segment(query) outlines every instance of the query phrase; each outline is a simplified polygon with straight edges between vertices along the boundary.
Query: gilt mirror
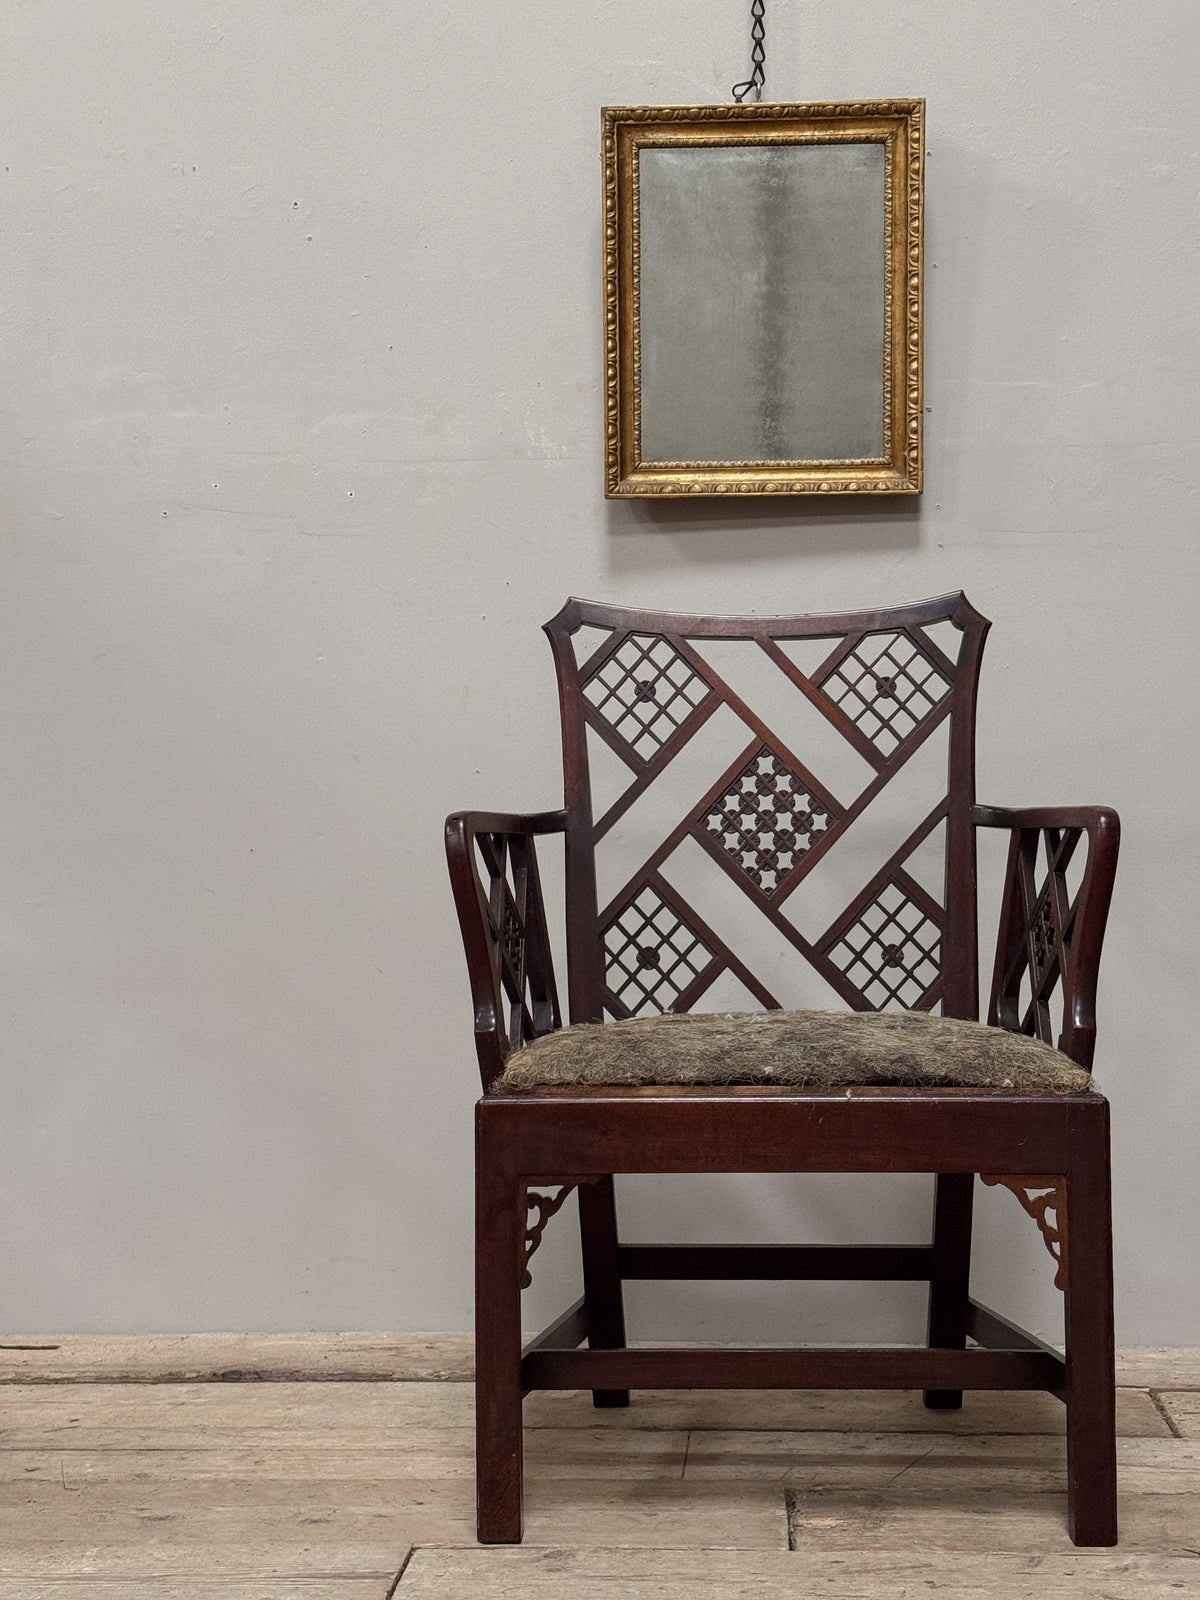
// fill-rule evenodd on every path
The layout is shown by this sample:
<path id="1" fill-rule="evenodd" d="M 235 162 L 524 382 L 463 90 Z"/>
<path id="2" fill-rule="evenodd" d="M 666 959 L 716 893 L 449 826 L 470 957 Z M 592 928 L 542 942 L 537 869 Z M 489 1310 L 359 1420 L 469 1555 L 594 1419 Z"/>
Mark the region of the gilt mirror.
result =
<path id="1" fill-rule="evenodd" d="M 694 494 L 915 493 L 921 489 L 921 268 L 923 100 L 864 103 L 606 108 L 602 122 L 605 198 L 606 492 L 611 497 Z"/>

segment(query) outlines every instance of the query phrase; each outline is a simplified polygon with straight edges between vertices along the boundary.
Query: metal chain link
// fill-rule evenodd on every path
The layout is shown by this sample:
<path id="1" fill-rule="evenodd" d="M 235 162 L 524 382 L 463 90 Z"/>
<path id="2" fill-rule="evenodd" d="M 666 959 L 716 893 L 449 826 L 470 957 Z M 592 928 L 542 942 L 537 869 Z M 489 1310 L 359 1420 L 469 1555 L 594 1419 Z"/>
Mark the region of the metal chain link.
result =
<path id="1" fill-rule="evenodd" d="M 739 103 L 743 102 L 752 90 L 755 102 L 760 102 L 765 81 L 765 0 L 752 0 L 751 11 L 752 73 L 748 80 L 733 86 L 732 93 L 734 100 Z"/>

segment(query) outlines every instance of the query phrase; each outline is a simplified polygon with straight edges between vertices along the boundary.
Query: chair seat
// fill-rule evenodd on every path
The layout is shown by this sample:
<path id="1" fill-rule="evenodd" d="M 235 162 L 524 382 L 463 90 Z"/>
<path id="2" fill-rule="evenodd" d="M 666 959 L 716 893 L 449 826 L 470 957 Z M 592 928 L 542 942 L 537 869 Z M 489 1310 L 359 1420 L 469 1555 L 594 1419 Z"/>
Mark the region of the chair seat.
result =
<path id="1" fill-rule="evenodd" d="M 610 1086 L 777 1085 L 816 1090 L 859 1086 L 960 1087 L 1026 1092 L 1073 1093 L 1091 1088 L 1091 1075 L 1062 1053 L 1033 1038 L 978 1023 L 917 1012 L 835 1012 L 800 1010 L 749 1013 L 675 1014 L 571 1026 L 540 1036 L 511 1055 L 493 1089 L 503 1093 L 550 1086 L 593 1087 Z"/>

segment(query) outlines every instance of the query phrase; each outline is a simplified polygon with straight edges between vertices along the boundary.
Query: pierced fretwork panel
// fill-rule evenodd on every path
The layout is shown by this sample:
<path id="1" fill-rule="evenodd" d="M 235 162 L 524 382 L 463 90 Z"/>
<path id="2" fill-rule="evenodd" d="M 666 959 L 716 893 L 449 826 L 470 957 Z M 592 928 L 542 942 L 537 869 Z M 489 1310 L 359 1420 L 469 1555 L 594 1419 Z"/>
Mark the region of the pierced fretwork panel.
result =
<path id="1" fill-rule="evenodd" d="M 1071 894 L 1072 865 L 1083 834 L 1080 829 L 1026 830 L 1014 839 L 1006 893 L 995 1002 L 999 1024 L 1056 1045 L 1061 1011 L 1061 987 L 1069 971 L 1071 948 L 1080 891 Z"/>
<path id="2" fill-rule="evenodd" d="M 643 761 L 649 761 L 683 727 L 710 693 L 709 685 L 667 640 L 657 635 L 629 634 L 582 685 L 583 697 L 622 744 Z"/>
<path id="3" fill-rule="evenodd" d="M 891 755 L 950 692 L 952 685 L 906 632 L 869 633 L 847 652 L 819 684 L 822 691 L 884 757 Z"/>
<path id="4" fill-rule="evenodd" d="M 909 891 L 899 874 L 891 878 L 842 932 L 828 946 L 825 953 L 869 1008 L 880 1011 L 893 1002 L 906 1009 L 919 1009 L 930 1002 L 941 975 L 941 948 L 942 930 L 940 908 L 926 907 Z"/>
<path id="5" fill-rule="evenodd" d="M 1031 959 L 1034 977 L 1041 977 L 1055 958 L 1058 947 L 1058 931 L 1055 923 L 1054 906 L 1051 888 L 1048 884 L 1043 892 L 1035 912 L 1030 929 Z"/>
<path id="6" fill-rule="evenodd" d="M 500 941 L 503 949 L 503 963 L 505 970 L 512 975 L 518 989 L 523 978 L 525 956 L 523 923 L 516 910 L 512 895 L 509 891 L 504 896 Z"/>
<path id="7" fill-rule="evenodd" d="M 837 815 L 836 808 L 813 797 L 802 781 L 778 756 L 764 746 L 751 760 L 704 816 L 701 825 L 753 884 L 769 896 L 780 888 L 798 861 L 815 845 Z"/>
<path id="8" fill-rule="evenodd" d="M 633 1015 L 669 1011 L 714 962 L 714 953 L 684 917 L 648 884 L 604 929 L 605 985 L 623 1013 Z"/>
<path id="9" fill-rule="evenodd" d="M 589 795 L 595 873 L 578 865 L 579 904 L 596 904 L 595 943 L 580 962 L 573 994 L 574 1014 L 628 1016 L 687 1010 L 738 985 L 767 1007 L 816 990 L 858 1010 L 974 1004 L 965 961 L 956 962 L 953 982 L 943 970 L 947 925 L 955 927 L 956 951 L 973 938 L 973 909 L 956 922 L 942 902 L 946 872 L 906 863 L 919 850 L 961 854 L 963 892 L 972 890 L 971 854 L 960 820 L 950 828 L 946 758 L 936 759 L 935 745 L 946 740 L 959 819 L 973 802 L 970 756 L 950 739 L 950 717 L 969 714 L 985 622 L 957 595 L 943 603 L 830 619 L 689 619 L 573 601 L 549 629 L 559 657 L 564 696 L 577 695 L 568 723 L 568 810 L 595 748 L 599 792 Z M 568 639 L 590 628 L 574 667 L 567 665 Z M 576 835 L 570 860 L 587 859 Z M 795 968 L 816 975 L 796 983 Z"/>
<path id="10" fill-rule="evenodd" d="M 509 1046 L 514 1049 L 559 1025 L 558 1003 L 552 975 L 534 847 L 531 838 L 497 834 L 481 834 L 476 837 L 476 849 L 482 880 L 487 938 L 498 992 L 508 1007 L 507 1032 Z"/>

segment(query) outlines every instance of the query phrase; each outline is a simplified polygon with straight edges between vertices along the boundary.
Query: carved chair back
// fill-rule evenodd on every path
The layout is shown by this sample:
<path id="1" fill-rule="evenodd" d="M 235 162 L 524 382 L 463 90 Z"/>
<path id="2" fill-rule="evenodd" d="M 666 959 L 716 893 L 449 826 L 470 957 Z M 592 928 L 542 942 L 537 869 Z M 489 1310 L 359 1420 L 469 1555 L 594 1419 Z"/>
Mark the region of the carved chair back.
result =
<path id="1" fill-rule="evenodd" d="M 974 716 L 980 657 L 988 623 L 958 594 L 916 605 L 856 614 L 791 617 L 698 617 L 631 610 L 573 600 L 546 626 L 557 665 L 562 716 L 567 823 L 568 962 L 572 1021 L 670 1011 L 772 1007 L 804 1001 L 864 1010 L 900 1006 L 974 1018 L 978 1007 L 974 826 Z M 944 737 L 916 815 L 889 806 L 887 826 L 872 829 L 885 793 L 941 729 Z M 781 982 L 806 964 L 820 981 L 800 994 L 781 992 Z M 683 815 L 649 803 L 686 763 L 689 770 L 671 792 Z M 740 890 L 740 925 L 713 926 L 717 909 L 733 910 L 725 883 Z M 610 842 L 619 846 L 617 877 L 605 885 L 601 858 Z M 746 936 L 746 899 L 765 937 Z M 605 763 L 608 793 L 598 805 L 597 761 Z M 821 891 L 804 904 L 818 873 Z"/>
<path id="2" fill-rule="evenodd" d="M 978 1011 L 976 826 L 1013 830 L 988 1021 L 1044 1039 L 1091 1067 L 1098 951 L 1075 949 L 1075 924 L 1102 931 L 1116 850 L 1093 881 L 1101 816 L 1006 812 L 975 806 L 975 710 L 981 655 L 989 623 L 958 593 L 899 608 L 799 617 L 696 616 L 630 609 L 572 599 L 546 626 L 556 662 L 562 722 L 565 810 L 528 818 L 463 813 L 448 820 L 447 850 L 471 976 L 481 1077 L 486 1091 L 512 1049 L 562 1024 L 534 842 L 538 835 L 565 833 L 569 1020 L 593 1022 L 658 1012 L 796 1006 L 932 1010 L 974 1020 Z"/>

